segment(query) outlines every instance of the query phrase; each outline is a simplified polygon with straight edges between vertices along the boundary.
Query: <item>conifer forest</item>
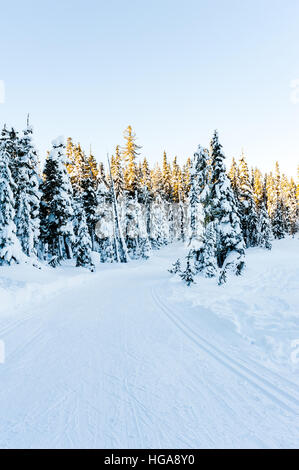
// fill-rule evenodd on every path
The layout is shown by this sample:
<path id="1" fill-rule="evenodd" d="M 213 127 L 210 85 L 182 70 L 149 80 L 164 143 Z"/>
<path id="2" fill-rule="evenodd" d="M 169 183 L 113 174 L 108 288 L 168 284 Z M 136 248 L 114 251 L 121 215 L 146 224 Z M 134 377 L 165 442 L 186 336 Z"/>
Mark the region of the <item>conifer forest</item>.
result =
<path id="1" fill-rule="evenodd" d="M 185 259 L 174 261 L 175 271 L 188 286 L 200 272 L 204 277 L 217 277 L 219 284 L 225 282 L 229 274 L 241 275 L 246 263 L 246 248 L 259 247 L 271 250 L 272 239 L 282 239 L 287 235 L 294 236 L 299 229 L 299 184 L 280 172 L 279 162 L 275 162 L 273 170 L 264 174 L 257 168 L 248 168 L 245 154 L 233 160 L 228 171 L 217 130 L 213 135 L 208 147 L 199 146 L 183 165 L 179 165 L 176 158 L 168 159 L 165 151 L 159 163 L 150 168 L 147 158 L 140 155 L 142 150 L 130 125 L 124 132 L 124 141 L 106 161 L 98 162 L 91 152 L 87 153 L 69 137 L 66 144 L 61 136 L 54 140 L 42 167 L 33 140 L 33 129 L 28 120 L 26 129 L 22 132 L 3 127 L 0 142 L 1 175 L 0 186 L 1 201 L 0 264 L 29 263 L 38 267 L 43 264 L 55 267 L 65 260 L 74 259 L 77 266 L 94 270 L 92 252 L 98 253 L 102 263 L 126 263 L 132 260 L 149 258 L 152 251 L 176 241 L 183 241 L 188 249 Z"/>

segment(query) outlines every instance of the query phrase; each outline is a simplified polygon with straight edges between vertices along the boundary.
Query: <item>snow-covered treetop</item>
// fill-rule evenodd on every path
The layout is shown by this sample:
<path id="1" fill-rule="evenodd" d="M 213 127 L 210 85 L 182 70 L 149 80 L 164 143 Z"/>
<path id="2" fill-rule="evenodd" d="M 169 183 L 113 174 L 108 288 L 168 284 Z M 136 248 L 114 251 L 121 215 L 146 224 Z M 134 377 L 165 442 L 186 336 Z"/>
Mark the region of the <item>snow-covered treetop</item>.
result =
<path id="1" fill-rule="evenodd" d="M 53 142 L 51 142 L 54 148 L 55 147 L 64 146 L 65 141 L 64 136 L 59 136 L 55 139 L 51 141 Z"/>

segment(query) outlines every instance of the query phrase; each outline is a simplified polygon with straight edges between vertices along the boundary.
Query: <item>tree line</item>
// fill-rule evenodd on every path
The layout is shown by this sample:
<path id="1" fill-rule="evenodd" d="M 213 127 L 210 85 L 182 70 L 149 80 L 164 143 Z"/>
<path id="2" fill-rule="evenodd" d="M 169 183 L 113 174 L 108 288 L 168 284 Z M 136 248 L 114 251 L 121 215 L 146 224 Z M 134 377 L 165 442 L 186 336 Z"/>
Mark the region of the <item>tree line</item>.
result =
<path id="1" fill-rule="evenodd" d="M 179 260 L 174 268 L 188 284 L 192 282 L 194 275 L 203 271 L 208 276 L 219 275 L 219 282 L 225 281 L 229 269 L 239 275 L 245 264 L 245 248 L 252 246 L 271 248 L 272 237 L 281 238 L 288 234 L 294 235 L 298 229 L 298 188 L 293 179 L 280 174 L 278 162 L 273 173 L 264 175 L 256 168 L 249 171 L 244 154 L 238 163 L 234 159 L 228 174 L 225 169 L 224 158 L 216 132 L 208 149 L 199 148 L 192 158 L 187 158 L 184 165 L 180 166 L 175 158 L 170 163 L 165 151 L 161 163 L 150 167 L 147 158 L 140 159 L 141 148 L 136 141 L 136 137 L 130 125 L 124 132 L 124 146 L 116 146 L 114 154 L 105 162 L 98 163 L 90 150 L 88 154 L 69 137 L 65 145 L 63 138 L 54 139 L 42 170 L 33 141 L 33 129 L 28 122 L 23 133 L 3 127 L 0 140 L 0 265 L 27 262 L 37 265 L 47 263 L 54 267 L 66 259 L 76 259 L 76 265 L 94 269 L 95 255 L 102 262 L 126 262 L 132 259 L 149 258 L 151 251 L 175 240 L 186 241 L 189 250 L 185 266 L 181 268 Z"/>

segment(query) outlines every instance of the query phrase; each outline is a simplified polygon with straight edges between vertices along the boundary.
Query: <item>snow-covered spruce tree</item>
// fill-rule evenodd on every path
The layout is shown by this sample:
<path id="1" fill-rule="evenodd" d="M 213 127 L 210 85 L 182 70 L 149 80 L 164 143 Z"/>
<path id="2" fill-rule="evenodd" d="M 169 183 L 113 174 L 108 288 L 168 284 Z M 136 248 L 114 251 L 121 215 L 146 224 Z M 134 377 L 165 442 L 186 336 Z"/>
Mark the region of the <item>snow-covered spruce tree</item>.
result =
<path id="1" fill-rule="evenodd" d="M 116 146 L 115 156 L 112 155 L 111 160 L 111 173 L 113 180 L 114 185 L 115 193 L 117 199 L 122 195 L 124 187 L 124 179 L 122 163 L 122 156 L 120 152 L 119 146 Z"/>
<path id="2" fill-rule="evenodd" d="M 177 161 L 177 157 L 175 157 L 173 161 L 172 168 L 171 182 L 172 186 L 172 200 L 177 203 L 180 201 L 181 195 L 183 192 L 183 177 L 181 169 L 178 164 Z"/>
<path id="3" fill-rule="evenodd" d="M 293 236 L 298 232 L 299 228 L 299 205 L 296 198 L 296 185 L 293 179 L 291 179 L 290 186 L 289 196 L 288 201 L 288 219 L 289 225 L 288 223 L 289 234 Z"/>
<path id="4" fill-rule="evenodd" d="M 185 207 L 187 206 L 188 208 L 188 203 L 185 203 L 180 199 L 178 207 L 177 219 L 178 223 L 177 239 L 182 241 L 185 242 L 186 235 L 188 228 L 188 223 L 186 219 Z"/>
<path id="5" fill-rule="evenodd" d="M 43 244 L 44 254 L 50 264 L 54 267 L 63 259 L 72 257 L 72 243 L 74 242 L 73 223 L 73 193 L 68 173 L 66 167 L 65 146 L 62 136 L 52 142 L 52 149 L 49 154 L 45 164 L 44 175 L 44 180 L 41 185 L 41 194 L 42 192 L 40 213 L 41 223 L 41 240 Z"/>
<path id="6" fill-rule="evenodd" d="M 279 198 L 276 202 L 275 208 L 274 208 L 272 216 L 272 231 L 275 239 L 281 239 L 285 237 L 285 226 L 284 213 L 282 201 Z"/>
<path id="7" fill-rule="evenodd" d="M 136 192 L 134 204 L 135 210 L 135 216 L 137 231 L 137 237 L 138 249 L 136 253 L 138 258 L 139 257 L 146 259 L 150 258 L 151 252 L 151 247 L 147 230 L 146 208 L 139 203 L 137 198 L 137 194 Z"/>
<path id="8" fill-rule="evenodd" d="M 239 169 L 236 161 L 234 157 L 232 160 L 232 163 L 230 169 L 228 173 L 228 176 L 230 180 L 232 188 L 234 192 L 236 198 L 238 201 L 239 193 L 239 188 L 240 184 L 239 177 Z"/>
<path id="9" fill-rule="evenodd" d="M 190 189 L 190 173 L 191 163 L 191 159 L 192 158 L 188 157 L 186 162 L 183 166 L 182 171 L 182 191 L 180 199 L 184 201 L 187 199 Z"/>
<path id="10" fill-rule="evenodd" d="M 175 235 L 175 229 L 174 210 L 174 203 L 173 205 L 170 201 L 166 200 L 165 203 L 167 216 L 167 220 L 169 229 L 169 241 L 170 243 L 174 241 Z"/>
<path id="11" fill-rule="evenodd" d="M 191 252 L 189 252 L 186 258 L 187 260 L 186 267 L 184 271 L 180 274 L 181 279 L 189 286 L 193 283 L 195 282 L 194 279 L 195 272 L 193 262 L 194 264 L 193 257 L 193 256 Z"/>
<path id="12" fill-rule="evenodd" d="M 287 224 L 285 218 L 285 209 L 282 196 L 281 185 L 281 179 L 279 165 L 276 161 L 275 172 L 275 176 L 273 181 L 274 189 L 274 201 L 272 211 L 270 215 L 272 223 L 272 228 L 273 234 L 276 239 L 283 239 L 287 230 Z"/>
<path id="13" fill-rule="evenodd" d="M 16 229 L 14 221 L 15 212 L 14 207 L 15 202 L 14 200 L 13 189 L 15 186 L 9 167 L 9 144 L 10 146 L 9 137 L 5 128 L 3 130 L 0 139 L 0 265 L 10 265 L 14 263 L 19 263 L 25 260 L 25 257 L 22 251 L 20 243 L 16 236 Z"/>
<path id="14" fill-rule="evenodd" d="M 275 181 L 272 172 L 265 174 L 265 184 L 264 182 L 265 190 L 265 198 L 267 210 L 271 220 L 272 220 L 276 205 L 276 196 Z"/>
<path id="15" fill-rule="evenodd" d="M 154 167 L 151 171 L 151 189 L 153 194 L 153 198 L 154 198 L 159 195 L 162 199 L 163 191 L 163 181 L 162 172 L 160 167 L 158 163 L 156 163 Z"/>
<path id="16" fill-rule="evenodd" d="M 140 189 L 139 198 L 143 211 L 144 218 L 146 229 L 148 240 L 150 236 L 150 231 L 151 209 L 151 204 L 153 199 L 151 191 L 147 184 L 143 182 Z"/>
<path id="17" fill-rule="evenodd" d="M 191 164 L 190 177 L 190 191 L 189 195 L 190 211 L 190 233 L 189 246 L 193 240 L 197 240 L 201 234 L 197 233 L 200 225 L 198 218 L 198 214 L 199 196 L 200 193 L 198 181 L 199 175 L 200 153 L 198 152 L 194 154 L 193 159 Z"/>
<path id="18" fill-rule="evenodd" d="M 87 223 L 84 207 L 81 201 L 74 206 L 76 207 L 75 214 L 76 218 L 75 235 L 75 245 L 76 267 L 84 267 L 88 269 L 93 272 L 95 267 L 92 261 L 92 243 L 88 228 Z"/>
<path id="19" fill-rule="evenodd" d="M 136 225 L 135 214 L 135 202 L 133 198 L 129 195 L 127 191 L 124 191 L 121 197 L 117 201 L 119 209 L 119 216 L 121 229 L 123 236 L 130 258 L 137 259 L 137 253 L 138 233 L 138 229 Z"/>
<path id="20" fill-rule="evenodd" d="M 87 224 L 92 243 L 92 249 L 95 250 L 95 225 L 98 219 L 97 214 L 97 209 L 98 203 L 96 187 L 96 180 L 94 176 L 94 172 L 93 168 L 91 164 L 92 160 L 88 159 L 85 157 L 83 169 L 82 174 L 83 172 L 81 183 L 81 198 L 86 217 Z"/>
<path id="21" fill-rule="evenodd" d="M 209 168 L 208 164 L 209 156 L 207 150 L 199 146 L 197 151 L 194 155 L 190 173 L 191 185 L 190 190 L 191 234 L 189 244 L 189 256 L 193 257 L 194 267 L 197 273 L 202 272 L 207 277 L 212 277 L 216 275 L 217 269 L 215 231 L 213 222 L 210 222 L 212 212 L 209 179 Z"/>
<path id="22" fill-rule="evenodd" d="M 271 226 L 271 222 L 268 213 L 264 204 L 262 203 L 259 213 L 258 232 L 258 245 L 267 249 L 271 250 L 272 246 L 271 242 L 273 237 Z"/>
<path id="23" fill-rule="evenodd" d="M 207 201 L 209 190 L 208 183 L 209 185 L 208 176 L 208 164 L 209 156 L 207 151 L 199 145 L 196 153 L 194 154 L 190 171 L 190 191 L 189 195 L 190 209 L 190 220 L 191 232 L 189 242 L 190 249 L 197 249 L 197 245 L 198 243 L 201 247 L 203 230 L 206 222 L 207 213 L 204 213 L 203 208 L 207 205 Z"/>
<path id="24" fill-rule="evenodd" d="M 132 131 L 132 127 L 128 126 L 124 133 L 125 143 L 123 150 L 123 159 L 125 163 L 124 174 L 124 187 L 127 192 L 129 196 L 135 197 L 135 193 L 138 188 L 138 175 L 136 162 L 136 158 L 139 154 L 138 150 L 142 148 L 136 144 L 136 134 Z"/>
<path id="25" fill-rule="evenodd" d="M 167 214 L 165 204 L 160 194 L 157 194 L 151 206 L 150 234 L 150 240 L 153 248 L 156 249 L 160 248 L 162 246 L 167 244 L 169 240 L 169 230 Z"/>
<path id="26" fill-rule="evenodd" d="M 29 257 L 37 257 L 39 244 L 40 221 L 39 217 L 40 195 L 39 187 L 40 179 L 38 173 L 38 157 L 32 143 L 32 137 L 33 129 L 27 120 L 27 127 L 23 132 L 23 136 L 19 139 L 18 151 L 15 158 L 16 164 L 16 183 L 17 187 L 15 201 L 15 220 L 17 237 L 20 241 L 23 251 Z"/>
<path id="27" fill-rule="evenodd" d="M 9 155 L 9 166 L 13 182 L 17 182 L 18 165 L 17 158 L 19 146 L 19 136 L 17 131 L 12 127 L 9 131 L 6 127 L 5 124 L 2 131 L 2 136 L 5 136 L 6 146 L 7 151 Z M 13 189 L 14 198 L 16 197 L 17 185 L 16 183 Z"/>
<path id="28" fill-rule="evenodd" d="M 111 263 L 116 261 L 115 245 L 114 226 L 113 213 L 111 195 L 111 191 L 106 186 L 102 180 L 98 187 L 97 195 L 98 203 L 98 212 L 97 210 L 98 221 L 96 224 L 96 228 L 95 232 L 96 236 L 96 251 L 98 251 L 100 255 L 101 262 L 106 262 Z"/>
<path id="29" fill-rule="evenodd" d="M 243 235 L 246 247 L 250 247 L 257 246 L 258 242 L 258 218 L 255 201 L 247 164 L 243 152 L 239 164 L 239 169 L 238 173 L 239 185 L 238 189 L 239 213 Z"/>
<path id="30" fill-rule="evenodd" d="M 214 222 L 210 222 L 206 225 L 203 240 L 203 248 L 201 254 L 201 270 L 204 276 L 210 278 L 216 276 L 218 269 L 217 265 L 216 252 L 216 233 L 214 225 Z"/>
<path id="31" fill-rule="evenodd" d="M 131 259 L 137 259 L 141 257 L 148 258 L 151 250 L 146 227 L 146 217 L 143 213 L 142 208 L 137 198 L 137 192 L 134 198 L 125 192 L 120 199 L 121 225 L 129 255 Z"/>
<path id="32" fill-rule="evenodd" d="M 126 263 L 126 262 L 130 261 L 130 257 L 128 253 L 128 249 L 125 241 L 121 224 L 119 213 L 119 209 L 114 186 L 114 183 L 111 172 L 111 165 L 108 157 L 109 172 L 110 180 L 110 198 L 112 206 L 113 227 L 114 241 L 114 247 L 115 257 L 117 262 L 122 262 Z"/>
<path id="33" fill-rule="evenodd" d="M 164 150 L 163 159 L 162 172 L 163 192 L 163 196 L 165 200 L 170 201 L 172 200 L 172 196 L 171 177 L 171 168 L 167 160 L 167 156 L 165 151 Z"/>
<path id="34" fill-rule="evenodd" d="M 168 271 L 172 274 L 176 274 L 181 272 L 181 263 L 180 259 L 177 259 L 172 265 L 172 266 Z"/>
<path id="35" fill-rule="evenodd" d="M 256 205 L 257 211 L 259 211 L 262 205 L 266 203 L 266 194 L 265 187 L 263 179 L 263 176 L 261 172 L 258 168 L 255 168 L 253 174 L 253 193 Z"/>
<path id="36" fill-rule="evenodd" d="M 221 270 L 219 280 L 220 284 L 225 282 L 228 271 L 238 275 L 240 275 L 245 265 L 245 246 L 237 210 L 237 205 L 230 181 L 226 173 L 224 162 L 225 157 L 222 151 L 222 147 L 219 142 L 217 130 L 215 131 L 211 143 L 211 183 L 209 199 L 210 203 L 208 209 L 210 221 L 215 221 L 216 239 L 216 249 L 217 265 Z"/>
<path id="37" fill-rule="evenodd" d="M 86 157 L 84 153 L 80 144 L 76 145 L 73 144 L 71 139 L 69 138 L 67 142 L 66 155 L 65 162 L 74 195 L 76 196 L 81 194 L 82 188 L 82 181 L 83 177 L 84 165 Z"/>

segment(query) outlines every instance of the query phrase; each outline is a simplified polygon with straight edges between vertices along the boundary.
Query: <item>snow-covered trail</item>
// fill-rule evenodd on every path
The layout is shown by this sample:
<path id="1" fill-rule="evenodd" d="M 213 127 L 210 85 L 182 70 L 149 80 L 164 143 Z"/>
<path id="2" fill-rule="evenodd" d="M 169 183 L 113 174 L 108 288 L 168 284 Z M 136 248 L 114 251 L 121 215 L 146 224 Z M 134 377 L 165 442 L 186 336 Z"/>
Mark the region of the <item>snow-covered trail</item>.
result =
<path id="1" fill-rule="evenodd" d="M 252 344 L 235 330 L 227 320 L 215 315 L 205 307 L 192 306 L 191 302 L 182 301 L 185 287 L 177 284 L 167 273 L 167 268 L 184 251 L 181 246 L 175 245 L 163 249 L 147 262 L 134 262 L 127 265 L 99 267 L 95 274 L 88 274 L 80 281 L 66 283 L 66 287 L 52 292 L 34 304 L 28 303 L 13 314 L 0 317 L 0 337 L 6 344 L 6 362 L 0 365 L 0 447 L 101 448 L 146 448 L 299 447 L 299 405 L 298 372 L 293 376 L 258 360 Z M 182 297 L 179 303 L 173 294 L 182 288 Z"/>

